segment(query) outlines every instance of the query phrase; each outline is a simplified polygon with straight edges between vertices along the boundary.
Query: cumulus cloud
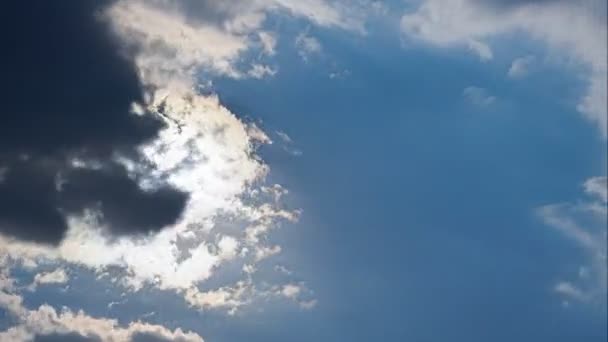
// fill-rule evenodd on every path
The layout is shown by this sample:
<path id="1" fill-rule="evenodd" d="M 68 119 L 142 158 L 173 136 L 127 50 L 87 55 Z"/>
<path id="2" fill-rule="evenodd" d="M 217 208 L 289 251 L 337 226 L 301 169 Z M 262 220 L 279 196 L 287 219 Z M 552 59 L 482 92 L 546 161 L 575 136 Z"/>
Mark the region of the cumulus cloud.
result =
<path id="1" fill-rule="evenodd" d="M 269 242 L 268 235 L 282 223 L 297 220 L 300 211 L 285 208 L 281 199 L 288 191 L 278 185 L 264 185 L 269 168 L 256 153 L 257 146 L 271 142 L 267 135 L 254 124 L 244 122 L 222 104 L 207 86 L 210 74 L 231 77 L 265 77 L 277 71 L 258 61 L 247 61 L 245 54 L 258 48 L 267 56 L 275 53 L 276 36 L 262 27 L 268 12 L 303 17 L 318 25 L 362 32 L 361 17 L 345 15 L 357 10 L 321 0 L 304 3 L 284 0 L 248 2 L 132 0 L 99 3 L 79 2 L 80 21 L 72 22 L 62 17 L 74 12 L 50 10 L 47 4 L 33 10 L 39 17 L 52 12 L 48 44 L 65 43 L 65 49 L 50 49 L 43 45 L 34 47 L 33 54 L 48 50 L 74 60 L 73 70 L 56 71 L 54 65 L 34 65 L 33 70 L 43 74 L 43 88 L 24 88 L 22 95 L 40 93 L 44 100 L 37 109 L 42 115 L 48 109 L 53 115 L 43 117 L 44 129 L 58 129 L 47 136 L 17 119 L 20 135 L 3 136 L 0 190 L 0 252 L 7 257 L 1 265 L 8 267 L 11 259 L 36 269 L 40 263 L 76 265 L 94 270 L 102 278 L 107 275 L 130 290 L 139 291 L 148 285 L 180 294 L 189 305 L 198 308 L 221 308 L 233 312 L 254 299 L 282 295 L 270 285 L 259 286 L 253 278 L 260 262 L 281 252 L 281 246 Z M 203 286 L 223 265 L 243 264 L 242 279 L 210 290 Z M 59 268 L 54 272 L 38 274 L 32 285 L 67 282 L 67 274 Z M 62 89 L 76 89 L 76 104 L 63 98 Z M 14 332 L 41 335 L 25 324 Z M 32 32 L 30 45 L 37 45 L 39 32 Z M 80 32 L 78 37 L 62 36 L 58 32 Z M 56 86 L 45 84 L 57 79 L 67 83 Z M 83 54 L 70 54 L 71 48 L 83 49 Z M 24 110 L 14 103 L 15 117 Z M 97 66 L 93 74 L 84 66 Z M 69 333 L 50 331 L 47 335 Z"/>
<path id="2" fill-rule="evenodd" d="M 565 1 L 531 1 L 503 1 L 457 0 L 453 1 L 425 0 L 414 11 L 406 13 L 401 20 L 402 31 L 407 37 L 442 47 L 467 46 L 475 51 L 484 60 L 492 57 L 491 43 L 494 38 L 514 32 L 525 32 L 533 39 L 544 42 L 553 53 L 572 59 L 586 69 L 587 91 L 577 107 L 590 121 L 595 122 L 605 139 L 607 132 L 607 43 L 606 5 L 605 0 Z"/>
<path id="3" fill-rule="evenodd" d="M 62 284 L 66 283 L 69 279 L 67 272 L 62 268 L 58 268 L 50 272 L 43 272 L 36 274 L 31 285 L 29 287 L 30 290 L 35 290 L 38 285 L 43 284 Z"/>
<path id="4" fill-rule="evenodd" d="M 151 324 L 139 321 L 130 323 L 126 326 L 122 326 L 114 319 L 93 317 L 82 311 L 74 312 L 66 308 L 60 311 L 46 304 L 40 306 L 36 309 L 31 310 L 22 305 L 23 300 L 20 296 L 0 291 L 0 307 L 4 308 L 19 323 L 9 328 L 0 332 L 0 340 L 20 342 L 33 341 L 105 341 L 126 342 L 141 341 L 141 336 L 150 336 L 149 340 L 195 342 L 202 342 L 203 340 L 198 334 L 191 332 L 185 332 L 180 329 L 170 330 L 163 326 Z"/>
<path id="5" fill-rule="evenodd" d="M 131 113 L 132 104 L 144 102 L 144 91 L 133 63 L 122 54 L 107 28 L 95 18 L 109 1 L 86 1 L 53 3 L 42 1 L 10 3 L 4 10 L 24 20 L 3 21 L 3 34 L 12 35 L 19 30 L 19 40 L 9 36 L 4 40 L 16 42 L 5 64 L 13 66 L 4 72 L 4 93 L 9 95 L 3 103 L 3 121 L 0 127 L 0 167 L 3 171 L 0 186 L 0 232 L 22 239 L 51 244 L 58 244 L 68 229 L 68 217 L 81 215 L 86 211 L 94 211 L 109 230 L 117 235 L 154 232 L 176 221 L 185 205 L 188 196 L 159 180 L 155 189 L 143 191 L 134 177 L 129 177 L 122 166 L 113 161 L 118 154 L 136 163 L 143 162 L 136 150 L 140 145 L 155 138 L 164 125 L 157 115 L 135 115 Z"/>

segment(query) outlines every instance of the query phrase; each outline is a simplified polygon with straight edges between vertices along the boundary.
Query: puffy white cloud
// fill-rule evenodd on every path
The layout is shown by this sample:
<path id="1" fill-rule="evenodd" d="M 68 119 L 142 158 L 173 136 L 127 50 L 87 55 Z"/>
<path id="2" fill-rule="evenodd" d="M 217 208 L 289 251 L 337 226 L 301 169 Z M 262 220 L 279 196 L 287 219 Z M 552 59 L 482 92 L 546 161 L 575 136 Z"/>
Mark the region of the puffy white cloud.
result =
<path id="1" fill-rule="evenodd" d="M 293 299 L 297 298 L 301 291 L 301 287 L 295 284 L 285 284 L 280 291 L 283 296 L 287 298 Z"/>
<path id="2" fill-rule="evenodd" d="M 524 1 L 511 4 L 499 1 L 455 0 L 451 1 L 435 0 L 424 0 L 414 11 L 406 13 L 401 20 L 402 31 L 408 37 L 442 47 L 467 46 L 475 51 L 484 59 L 489 59 L 492 55 L 489 43 L 492 39 L 501 35 L 517 32 L 527 33 L 531 38 L 545 43 L 555 55 L 572 59 L 587 69 L 587 91 L 578 108 L 587 118 L 596 124 L 605 138 L 607 133 L 607 39 L 606 6 L 604 0 L 566 1 Z"/>
<path id="3" fill-rule="evenodd" d="M 608 177 L 605 176 L 601 177 L 594 177 L 587 180 L 584 185 L 585 192 L 591 195 L 596 196 L 605 203 L 608 202 Z"/>
<path id="4" fill-rule="evenodd" d="M 43 284 L 63 284 L 69 281 L 69 277 L 66 271 L 62 268 L 58 268 L 50 272 L 43 272 L 36 274 L 31 285 L 29 286 L 30 290 L 34 290 L 38 285 Z"/>
<path id="5" fill-rule="evenodd" d="M 0 340 L 17 342 L 34 341 L 37 336 L 56 335 L 76 335 L 111 342 L 126 342 L 133 341 L 135 337 L 142 335 L 173 341 L 194 342 L 203 342 L 202 336 L 192 332 L 185 332 L 178 328 L 172 331 L 163 326 L 151 324 L 139 321 L 130 323 L 126 326 L 122 326 L 114 319 L 92 317 L 82 311 L 74 312 L 66 308 L 59 312 L 54 308 L 46 304 L 42 305 L 36 309 L 30 310 L 22 306 L 22 298 L 17 295 L 9 295 L 0 291 L 0 306 L 4 308 L 18 320 L 18 324 L 0 332 Z"/>
<path id="6" fill-rule="evenodd" d="M 265 65 L 257 64 L 257 63 L 252 65 L 251 69 L 247 72 L 248 75 L 253 78 L 260 79 L 264 78 L 268 76 L 274 76 L 277 72 L 277 70 Z"/>

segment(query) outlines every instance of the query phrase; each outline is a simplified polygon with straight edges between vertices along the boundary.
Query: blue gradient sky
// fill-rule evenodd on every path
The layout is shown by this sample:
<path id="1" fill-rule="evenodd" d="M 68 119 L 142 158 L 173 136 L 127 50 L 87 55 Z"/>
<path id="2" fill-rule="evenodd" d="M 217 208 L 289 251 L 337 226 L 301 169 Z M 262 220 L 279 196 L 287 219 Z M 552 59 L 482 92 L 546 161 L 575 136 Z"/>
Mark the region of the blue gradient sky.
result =
<path id="1" fill-rule="evenodd" d="M 182 287 L 162 287 L 159 279 L 146 279 L 140 289 L 120 285 L 120 278 L 131 279 L 110 262 L 91 267 L 77 258 L 36 259 L 36 267 L 27 267 L 24 257 L 8 247 L 0 226 L 0 249 L 12 263 L 0 262 L 0 333 L 12 326 L 22 326 L 36 337 L 42 334 L 12 311 L 7 296 L 19 296 L 27 313 L 47 303 L 59 312 L 63 307 L 125 326 L 137 321 L 194 332 L 211 342 L 335 341 L 506 342 L 602 342 L 608 340 L 606 296 L 606 183 L 608 148 L 600 126 L 578 110 L 596 66 L 532 29 L 492 29 L 478 34 L 493 52 L 489 61 L 467 41 L 467 32 L 437 37 L 427 31 L 405 33 L 401 19 L 438 0 L 385 2 L 382 13 L 366 19 L 364 34 L 346 26 L 321 24 L 314 16 L 269 12 L 261 27 L 277 34 L 276 52 L 262 58 L 260 50 L 245 50 L 229 61 L 244 71 L 253 61 L 272 66 L 277 73 L 255 77 L 223 73 L 201 62 L 193 82 L 202 89 L 196 96 L 218 95 L 220 108 L 235 114 L 239 129 L 254 123 L 273 141 L 246 151 L 251 163 L 262 161 L 269 167 L 264 184 L 279 184 L 290 192 L 282 198 L 281 208 L 303 210 L 298 220 L 284 222 L 261 240 L 269 245 L 281 245 L 281 251 L 267 260 L 255 260 L 255 287 L 261 290 L 242 306 L 197 307 L 184 301 L 186 290 L 199 285 L 201 291 L 235 284 L 246 272 L 242 266 L 252 260 L 230 260 L 210 268 L 213 275 Z M 37 274 L 61 267 L 68 270 L 69 280 L 35 286 Z M 223 207 L 212 216 L 218 233 L 237 236 L 239 218 L 222 222 Z M 490 24 L 509 13 L 502 1 L 487 1 Z M 515 59 L 533 55 L 533 61 L 519 78 L 508 76 Z M 560 1 L 522 1 L 515 5 L 544 11 L 543 6 L 562 6 Z M 285 283 L 300 284 L 299 294 L 277 300 Z M 213 257 L 220 255 L 219 234 L 208 238 Z M 313 39 L 319 47 L 316 51 L 303 47 L 301 37 Z M 218 151 L 234 142 L 218 139 Z M 483 6 L 472 0 L 462 0 L 463 6 Z M 606 29 L 605 16 L 601 15 L 600 28 Z M 305 301 L 314 300 L 315 305 L 306 309 Z M 233 196 L 245 196 L 245 189 Z"/>

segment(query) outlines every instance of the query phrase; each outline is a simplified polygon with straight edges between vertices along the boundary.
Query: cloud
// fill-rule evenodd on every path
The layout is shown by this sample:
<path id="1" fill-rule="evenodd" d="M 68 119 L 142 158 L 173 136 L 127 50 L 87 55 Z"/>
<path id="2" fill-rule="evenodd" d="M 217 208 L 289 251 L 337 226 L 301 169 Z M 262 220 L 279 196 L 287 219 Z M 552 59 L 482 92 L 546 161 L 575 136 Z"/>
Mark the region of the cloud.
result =
<path id="1" fill-rule="evenodd" d="M 507 73 L 510 78 L 515 79 L 519 79 L 525 77 L 529 72 L 531 66 L 535 60 L 534 56 L 524 56 L 526 57 L 521 57 L 514 59 Z"/>
<path id="2" fill-rule="evenodd" d="M 144 91 L 135 66 L 120 50 L 106 26 L 95 17 L 109 2 L 84 0 L 76 3 L 22 2 L 9 4 L 4 10 L 15 18 L 21 16 L 25 19 L 3 22 L 11 27 L 1 30 L 6 34 L 20 33 L 18 39 L 8 38 L 15 43 L 6 63 L 11 66 L 3 74 L 4 93 L 8 95 L 3 103 L 3 120 L 0 126 L 0 167 L 3 171 L 0 186 L 0 232 L 22 239 L 58 245 L 68 229 L 68 217 L 82 215 L 85 210 L 95 211 L 111 233 L 120 235 L 156 231 L 177 220 L 185 206 L 187 195 L 160 181 L 152 191 L 143 191 L 134 177 L 130 177 L 114 159 L 118 154 L 136 164 L 144 162 L 137 150 L 143 144 L 155 138 L 165 125 L 157 115 L 136 115 L 131 112 L 133 104 L 144 102 Z M 141 209 L 153 214 L 142 221 Z"/>
<path id="3" fill-rule="evenodd" d="M 272 56 L 276 54 L 276 52 L 275 48 L 277 43 L 277 39 L 275 34 L 267 31 L 260 31 L 258 34 L 263 50 L 264 53 L 270 56 Z"/>
<path id="4" fill-rule="evenodd" d="M 472 86 L 468 86 L 463 91 L 463 95 L 467 101 L 477 106 L 486 107 L 493 104 L 496 100 L 495 96 L 489 94 L 487 90 L 483 88 Z"/>
<path id="5" fill-rule="evenodd" d="M 271 292 L 252 278 L 261 261 L 281 252 L 281 246 L 269 242 L 268 235 L 283 223 L 297 221 L 300 211 L 286 208 L 281 198 L 288 192 L 279 185 L 264 183 L 269 168 L 256 153 L 258 145 L 272 142 L 255 124 L 245 122 L 223 105 L 207 85 L 214 75 L 238 78 L 264 76 L 275 71 L 258 60 L 249 60 L 247 52 L 258 49 L 270 55 L 274 43 L 260 32 L 267 32 L 263 24 L 267 12 L 303 17 L 318 25 L 358 31 L 358 25 L 343 15 L 348 9 L 321 0 L 304 4 L 288 1 L 233 2 L 199 1 L 111 1 L 88 10 L 85 22 L 65 29 L 77 32 L 85 24 L 104 37 L 108 35 L 108 45 L 97 56 L 107 57 L 94 73 L 82 65 L 96 66 L 96 54 L 81 62 L 68 48 L 60 53 L 74 59 L 73 77 L 82 89 L 93 87 L 92 103 L 82 104 L 56 123 L 63 128 L 55 146 L 20 138 L 26 154 L 14 152 L 19 145 L 11 147 L 11 164 L 3 168 L 0 189 L 0 218 L 5 220 L 0 237 L 0 253 L 36 268 L 38 262 L 67 267 L 74 265 L 94 270 L 102 281 L 106 277 L 133 291 L 145 291 L 148 286 L 173 291 L 182 296 L 185 302 L 197 308 L 220 308 L 232 312 L 256 298 L 269 297 Z M 226 265 L 242 264 L 245 271 L 233 275 L 237 280 L 212 290 L 204 290 L 206 283 Z M 117 89 L 116 114 L 109 113 L 107 119 L 95 110 L 111 104 L 97 104 L 97 93 L 108 96 Z M 196 16 L 197 11 L 213 13 L 212 18 Z M 105 70 L 104 62 L 113 63 L 119 69 Z M 48 74 L 49 82 L 62 75 Z M 95 115 L 88 117 L 84 109 L 91 109 Z M 63 90 L 48 85 L 50 92 Z"/>
<path id="6" fill-rule="evenodd" d="M 605 303 L 606 299 L 607 279 L 608 275 L 606 267 L 607 255 L 606 239 L 608 235 L 607 225 L 608 209 L 606 198 L 606 185 L 607 180 L 605 176 L 592 178 L 586 181 L 584 185 L 585 192 L 590 197 L 586 201 L 574 204 L 566 203 L 546 205 L 537 209 L 537 213 L 546 225 L 553 227 L 573 243 L 579 246 L 589 260 L 587 264 L 580 267 L 578 278 L 574 281 L 560 281 L 555 287 L 555 291 L 567 297 L 583 301 L 595 303 Z"/>
<path id="7" fill-rule="evenodd" d="M 479 57 L 482 61 L 488 61 L 492 59 L 493 59 L 493 53 L 490 47 L 486 44 L 482 42 L 477 40 L 472 39 L 468 41 L 468 45 L 469 49 L 475 52 Z"/>
<path id="8" fill-rule="evenodd" d="M 320 42 L 314 37 L 309 35 L 308 30 L 302 32 L 296 37 L 295 42 L 296 48 L 298 49 L 298 53 L 302 59 L 307 63 L 312 56 L 320 54 L 322 51 L 322 46 Z"/>
<path id="9" fill-rule="evenodd" d="M 50 272 L 44 272 L 36 274 L 33 281 L 29 287 L 30 290 L 35 290 L 38 285 L 43 284 L 62 284 L 66 283 L 69 279 L 67 272 L 62 268 L 58 268 Z"/>
<path id="10" fill-rule="evenodd" d="M 608 202 L 608 178 L 604 176 L 605 177 L 594 177 L 587 180 L 584 184 L 584 189 L 587 194 L 595 196 L 600 200 L 604 202 Z"/>
<path id="11" fill-rule="evenodd" d="M 33 310 L 28 309 L 23 306 L 21 297 L 0 292 L 0 307 L 7 309 L 9 314 L 19 323 L 0 332 L 0 340 L 21 342 L 30 341 L 108 341 L 127 342 L 141 340 L 141 336 L 148 336 L 160 341 L 202 342 L 203 340 L 198 334 L 191 332 L 185 332 L 178 328 L 172 331 L 163 326 L 151 324 L 139 321 L 130 323 L 126 326 L 119 325 L 115 319 L 93 317 L 81 311 L 74 312 L 66 308 L 59 312 L 54 308 L 46 304 L 40 306 Z M 5 296 L 13 296 L 10 302 L 6 301 Z"/>
<path id="12" fill-rule="evenodd" d="M 468 46 L 481 56 L 489 57 L 491 50 L 489 43 L 492 39 L 514 32 L 523 32 L 528 34 L 532 39 L 546 43 L 551 52 L 575 61 L 584 68 L 587 81 L 587 89 L 577 108 L 586 118 L 597 125 L 603 137 L 606 138 L 608 124 L 607 103 L 607 45 L 606 2 L 602 0 L 568 1 L 523 1 L 505 1 L 457 0 L 453 1 L 425 0 L 413 11 L 406 13 L 401 20 L 401 31 L 409 38 L 445 48 L 449 47 Z"/>
<path id="13" fill-rule="evenodd" d="M 268 76 L 274 76 L 277 72 L 277 70 L 270 67 L 266 65 L 254 64 L 253 64 L 251 69 L 248 71 L 248 75 L 253 78 L 260 79 L 264 78 Z"/>

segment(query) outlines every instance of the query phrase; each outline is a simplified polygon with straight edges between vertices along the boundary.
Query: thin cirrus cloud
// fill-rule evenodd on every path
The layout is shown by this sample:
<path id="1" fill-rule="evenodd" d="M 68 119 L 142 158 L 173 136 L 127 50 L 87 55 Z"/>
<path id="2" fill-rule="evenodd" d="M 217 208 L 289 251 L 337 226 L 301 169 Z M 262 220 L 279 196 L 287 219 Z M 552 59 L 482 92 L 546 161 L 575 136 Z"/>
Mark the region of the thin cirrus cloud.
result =
<path id="1" fill-rule="evenodd" d="M 578 274 L 571 276 L 569 280 L 563 280 L 555 284 L 554 290 L 561 295 L 568 299 L 599 304 L 605 304 L 606 300 L 607 279 L 608 275 L 606 267 L 607 257 L 606 239 L 608 235 L 607 224 L 608 211 L 607 202 L 607 176 L 591 178 L 585 182 L 583 186 L 586 196 L 586 200 L 576 203 L 561 203 L 545 205 L 537 209 L 537 213 L 544 223 L 560 232 L 562 236 L 570 241 L 575 245 L 579 247 L 587 262 L 579 267 Z"/>

